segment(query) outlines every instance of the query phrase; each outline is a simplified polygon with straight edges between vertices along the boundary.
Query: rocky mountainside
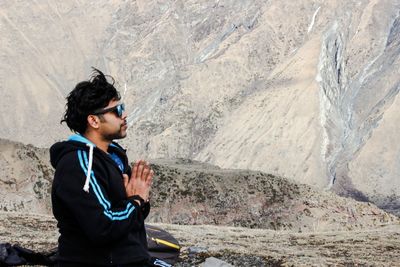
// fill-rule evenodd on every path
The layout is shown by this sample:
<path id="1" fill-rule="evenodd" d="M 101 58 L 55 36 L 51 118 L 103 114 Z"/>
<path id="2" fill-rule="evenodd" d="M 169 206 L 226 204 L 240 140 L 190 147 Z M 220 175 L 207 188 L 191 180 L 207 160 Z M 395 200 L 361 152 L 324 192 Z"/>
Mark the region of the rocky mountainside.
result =
<path id="1" fill-rule="evenodd" d="M 372 204 L 358 202 L 348 198 L 342 198 L 331 192 L 320 192 L 309 186 L 293 182 L 285 178 L 254 171 L 221 169 L 207 164 L 185 160 L 159 160 L 154 162 L 153 167 L 157 174 L 154 179 L 154 187 L 151 198 L 153 205 L 152 211 L 149 217 L 149 222 L 156 222 L 180 224 L 211 224 L 229 226 L 238 226 L 254 228 L 264 228 L 276 230 L 292 230 L 297 232 L 310 231 L 332 231 L 369 228 L 378 226 L 382 224 L 390 224 L 400 222 L 397 217 L 384 212 Z"/>
<path id="2" fill-rule="evenodd" d="M 387 213 L 370 203 L 363 203 L 347 198 L 342 198 L 331 192 L 320 192 L 314 188 L 280 177 L 260 172 L 237 170 L 221 169 L 215 166 L 189 160 L 177 159 L 179 160 L 157 160 L 152 163 L 156 174 L 154 178 L 152 194 L 152 212 L 148 219 L 149 222 L 181 224 L 209 224 L 229 226 L 240 226 L 254 228 L 264 228 L 277 230 L 316 231 L 361 229 L 399 222 L 399 218 Z M 0 210 L 15 212 L 24 212 L 51 215 L 50 190 L 54 171 L 50 165 L 48 150 L 33 147 L 9 141 L 0 140 L 2 155 L 0 159 L 0 165 L 2 169 Z"/>
<path id="3" fill-rule="evenodd" d="M 227 168 L 258 170 L 294 179 L 320 188 L 332 188 L 340 194 L 371 201 L 393 212 L 400 208 L 399 122 L 399 61 L 400 1 L 375 0 L 345 1 L 330 0 L 296 1 L 261 0 L 169 1 L 104 1 L 40 1 L 30 2 L 5 0 L 0 3 L 0 31 L 3 40 L 0 44 L 0 124 L 0 137 L 46 147 L 69 134 L 66 127 L 59 124 L 64 108 L 64 98 L 77 82 L 88 78 L 91 65 L 113 75 L 129 109 L 130 134 L 125 143 L 129 147 L 132 158 L 191 158 Z"/>
<path id="4" fill-rule="evenodd" d="M 49 154 L 47 149 L 42 149 L 31 146 L 2 139 L 0 139 L 0 211 L 11 212 L 26 212 L 42 214 L 50 214 L 51 210 L 50 195 L 51 185 L 53 178 L 54 171 L 49 162 Z"/>

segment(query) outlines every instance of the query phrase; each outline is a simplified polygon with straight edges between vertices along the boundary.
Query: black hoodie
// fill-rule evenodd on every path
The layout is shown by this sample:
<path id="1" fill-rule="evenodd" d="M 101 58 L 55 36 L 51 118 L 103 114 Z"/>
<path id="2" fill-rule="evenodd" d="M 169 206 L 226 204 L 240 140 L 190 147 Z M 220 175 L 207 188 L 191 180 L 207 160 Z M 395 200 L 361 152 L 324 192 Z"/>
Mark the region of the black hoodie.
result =
<path id="1" fill-rule="evenodd" d="M 147 250 L 147 244 L 144 220 L 149 213 L 150 207 L 149 203 L 139 206 L 133 199 L 127 198 L 122 174 L 126 172 L 130 177 L 131 172 L 125 150 L 115 143 L 110 144 L 107 154 L 81 135 L 74 135 L 67 141 L 56 143 L 50 149 L 50 161 L 55 170 L 55 175 L 52 188 L 52 201 L 53 213 L 58 222 L 58 226 L 60 234 L 59 241 L 59 254 L 58 259 L 62 261 L 103 265 L 111 265 L 146 262 L 150 257 Z M 87 177 L 88 169 L 91 175 Z M 85 182 L 88 186 L 84 190 Z"/>

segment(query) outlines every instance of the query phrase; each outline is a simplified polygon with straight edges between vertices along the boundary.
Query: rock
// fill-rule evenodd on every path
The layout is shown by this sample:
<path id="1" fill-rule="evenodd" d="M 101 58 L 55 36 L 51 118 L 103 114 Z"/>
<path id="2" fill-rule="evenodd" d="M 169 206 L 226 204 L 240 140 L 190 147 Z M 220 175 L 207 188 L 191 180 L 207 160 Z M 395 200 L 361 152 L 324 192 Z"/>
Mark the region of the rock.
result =
<path id="1" fill-rule="evenodd" d="M 202 267 L 233 267 L 233 265 L 227 263 L 214 257 L 208 257 L 205 262 L 200 265 Z"/>
<path id="2" fill-rule="evenodd" d="M 189 257 L 191 255 L 203 253 L 208 253 L 208 249 L 205 247 L 198 247 L 192 246 L 188 248 Z"/>

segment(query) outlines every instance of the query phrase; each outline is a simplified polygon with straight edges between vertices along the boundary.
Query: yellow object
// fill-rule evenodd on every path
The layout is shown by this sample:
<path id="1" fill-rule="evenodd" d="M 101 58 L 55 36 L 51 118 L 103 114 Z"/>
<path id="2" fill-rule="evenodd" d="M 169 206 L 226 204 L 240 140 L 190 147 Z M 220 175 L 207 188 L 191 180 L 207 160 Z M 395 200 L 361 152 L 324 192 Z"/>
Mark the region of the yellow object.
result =
<path id="1" fill-rule="evenodd" d="M 160 239 L 154 238 L 150 238 L 158 244 L 162 244 L 176 249 L 179 250 L 180 250 L 180 246 L 177 245 L 173 243 Z"/>

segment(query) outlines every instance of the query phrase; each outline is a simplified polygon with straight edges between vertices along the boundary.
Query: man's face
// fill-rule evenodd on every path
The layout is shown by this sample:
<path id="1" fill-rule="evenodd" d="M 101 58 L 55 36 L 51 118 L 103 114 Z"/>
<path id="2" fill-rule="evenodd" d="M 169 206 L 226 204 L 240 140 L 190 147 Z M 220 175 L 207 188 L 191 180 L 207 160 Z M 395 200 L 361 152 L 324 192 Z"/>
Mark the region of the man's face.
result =
<path id="1" fill-rule="evenodd" d="M 120 118 L 116 113 L 118 112 L 110 111 L 100 115 L 102 118 L 100 121 L 99 133 L 102 135 L 105 140 L 110 141 L 117 139 L 121 139 L 127 136 L 127 124 L 126 120 L 127 116 L 125 110 Z M 103 109 L 109 109 L 117 106 L 120 104 L 118 100 L 111 100 L 107 106 Z"/>

